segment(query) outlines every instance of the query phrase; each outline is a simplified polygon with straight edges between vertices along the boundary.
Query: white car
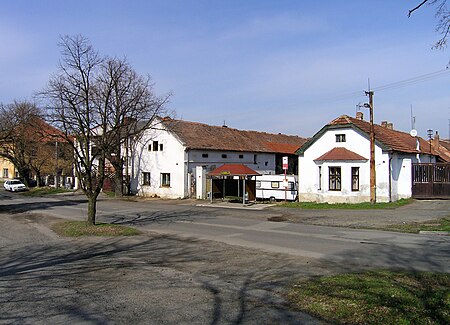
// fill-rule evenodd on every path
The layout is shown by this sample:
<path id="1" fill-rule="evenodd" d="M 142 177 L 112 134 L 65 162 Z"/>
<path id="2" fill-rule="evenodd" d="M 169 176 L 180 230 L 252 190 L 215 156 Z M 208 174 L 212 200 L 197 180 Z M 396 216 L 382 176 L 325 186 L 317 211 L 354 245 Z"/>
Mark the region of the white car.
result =
<path id="1" fill-rule="evenodd" d="M 27 190 L 26 186 L 19 180 L 8 180 L 4 182 L 4 186 L 5 190 L 12 191 L 12 192 L 19 191 L 23 191 Z"/>

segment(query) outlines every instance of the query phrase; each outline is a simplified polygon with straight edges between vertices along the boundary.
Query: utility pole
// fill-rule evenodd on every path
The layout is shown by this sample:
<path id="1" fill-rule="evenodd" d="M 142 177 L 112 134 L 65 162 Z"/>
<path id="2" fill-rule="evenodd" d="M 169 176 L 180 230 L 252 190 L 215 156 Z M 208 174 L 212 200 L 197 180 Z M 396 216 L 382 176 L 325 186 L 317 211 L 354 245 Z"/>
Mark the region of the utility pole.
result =
<path id="1" fill-rule="evenodd" d="M 370 112 L 370 201 L 372 204 L 376 203 L 376 181 L 375 158 L 375 135 L 373 117 L 373 99 L 374 91 L 369 89 L 370 90 L 364 92 L 369 98 L 369 102 L 368 104 Z"/>

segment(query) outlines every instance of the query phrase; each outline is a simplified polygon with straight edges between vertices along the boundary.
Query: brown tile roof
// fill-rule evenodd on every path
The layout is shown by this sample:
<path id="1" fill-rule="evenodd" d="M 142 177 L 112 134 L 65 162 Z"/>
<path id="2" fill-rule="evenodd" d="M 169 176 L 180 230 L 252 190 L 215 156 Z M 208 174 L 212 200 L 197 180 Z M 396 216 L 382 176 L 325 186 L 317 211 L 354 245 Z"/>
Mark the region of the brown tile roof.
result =
<path id="1" fill-rule="evenodd" d="M 439 140 L 438 145 L 437 152 L 438 152 L 441 159 L 446 162 L 450 162 L 450 141 L 446 140 Z"/>
<path id="2" fill-rule="evenodd" d="M 430 151 L 430 143 L 419 137 L 413 137 L 408 133 L 403 132 L 386 128 L 376 124 L 374 125 L 375 139 L 394 151 L 410 153 L 418 153 L 417 148 L 417 139 L 419 140 L 421 153 L 428 153 L 437 154 L 434 150 Z M 357 119 L 346 115 L 342 115 L 329 123 L 328 126 L 349 125 L 353 125 L 364 132 L 368 134 L 370 133 L 370 123 L 366 121 Z"/>
<path id="3" fill-rule="evenodd" d="M 360 155 L 354 152 L 342 147 L 336 147 L 327 152 L 321 156 L 315 159 L 315 161 L 339 161 L 358 160 L 367 160 L 367 159 Z"/>
<path id="4" fill-rule="evenodd" d="M 192 149 L 225 150 L 230 151 L 251 152 L 272 153 L 293 154 L 305 143 L 307 139 L 296 136 L 292 136 L 281 134 L 272 134 L 263 132 L 251 131 L 247 131 L 226 127 L 209 125 L 201 123 L 169 119 L 165 119 L 163 122 L 166 127 L 179 138 L 179 139 L 187 148 Z"/>
<path id="5" fill-rule="evenodd" d="M 243 176 L 256 175 L 260 175 L 259 173 L 250 168 L 245 165 L 241 164 L 225 164 L 221 166 L 208 173 L 208 175 L 213 176 L 219 176 L 223 175 L 232 176 Z"/>

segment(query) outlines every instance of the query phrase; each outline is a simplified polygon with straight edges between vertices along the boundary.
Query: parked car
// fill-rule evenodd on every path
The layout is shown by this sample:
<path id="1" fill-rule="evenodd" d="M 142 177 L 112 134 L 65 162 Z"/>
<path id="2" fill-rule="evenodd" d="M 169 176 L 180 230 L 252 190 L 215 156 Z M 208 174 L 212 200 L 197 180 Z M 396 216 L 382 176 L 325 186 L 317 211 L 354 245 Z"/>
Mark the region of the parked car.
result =
<path id="1" fill-rule="evenodd" d="M 4 186 L 5 190 L 12 191 L 12 192 L 19 191 L 23 191 L 27 190 L 27 187 L 19 180 L 7 180 L 4 182 Z"/>

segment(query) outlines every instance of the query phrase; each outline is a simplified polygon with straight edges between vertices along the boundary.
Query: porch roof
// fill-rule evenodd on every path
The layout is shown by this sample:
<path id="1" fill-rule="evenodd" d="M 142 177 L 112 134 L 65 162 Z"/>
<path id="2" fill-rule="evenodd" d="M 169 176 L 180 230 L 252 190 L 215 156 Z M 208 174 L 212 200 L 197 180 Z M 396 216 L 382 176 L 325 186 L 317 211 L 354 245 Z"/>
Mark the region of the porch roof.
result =
<path id="1" fill-rule="evenodd" d="M 261 174 L 257 172 L 243 164 L 225 164 L 221 166 L 208 173 L 208 176 L 256 176 Z"/>

